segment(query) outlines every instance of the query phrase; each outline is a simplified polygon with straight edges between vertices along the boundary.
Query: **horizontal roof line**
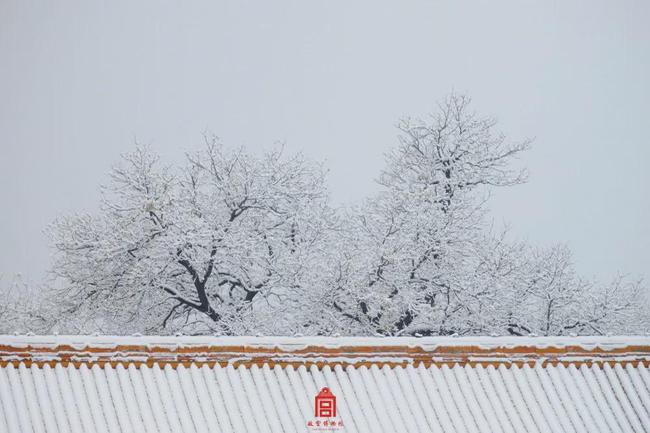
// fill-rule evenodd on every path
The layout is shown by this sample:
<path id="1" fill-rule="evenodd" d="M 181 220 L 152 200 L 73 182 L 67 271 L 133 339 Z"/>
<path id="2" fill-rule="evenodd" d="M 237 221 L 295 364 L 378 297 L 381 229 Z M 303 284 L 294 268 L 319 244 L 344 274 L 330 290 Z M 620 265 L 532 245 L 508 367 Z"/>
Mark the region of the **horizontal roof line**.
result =
<path id="1" fill-rule="evenodd" d="M 650 345 L 650 336 L 546 336 L 542 337 L 530 336 L 464 336 L 460 337 L 450 336 L 420 337 L 382 337 L 292 336 L 178 336 L 138 335 L 126 336 L 104 335 L 0 335 L 0 343 L 18 345 L 24 344 L 35 345 L 88 345 L 92 346 L 107 345 L 144 345 L 155 344 L 162 345 L 205 346 L 298 346 L 313 345 L 326 347 L 355 346 L 469 346 L 475 345 L 488 347 L 499 346 L 531 346 L 544 347 L 583 346 L 587 347 L 598 346 L 608 347 L 613 346 Z"/>
<path id="2" fill-rule="evenodd" d="M 594 364 L 613 363 L 650 363 L 650 337 L 460 337 L 395 338 L 271 337 L 187 337 L 41 336 L 0 336 L 0 365 L 27 363 L 39 366 L 71 363 L 78 366 L 82 364 L 103 366 L 107 364 L 164 365 L 240 365 L 321 366 L 404 365 L 502 365 Z"/>
<path id="3" fill-rule="evenodd" d="M 290 367 L 295 369 L 302 367 L 309 369 L 313 366 L 320 370 L 327 366 L 332 369 L 339 367 L 345 369 L 349 367 L 356 368 L 377 366 L 379 368 L 387 367 L 391 369 L 399 367 L 404 368 L 411 366 L 416 368 L 422 365 L 426 368 L 434 366 L 440 368 L 445 366 L 451 368 L 458 367 L 475 367 L 480 366 L 484 368 L 491 367 L 497 368 L 501 366 L 508 368 L 514 367 L 521 368 L 525 366 L 546 368 L 561 365 L 565 367 L 573 366 L 579 368 L 584 365 L 588 367 L 595 366 L 601 368 L 606 364 L 612 367 L 619 365 L 624 368 L 629 365 L 633 367 L 643 366 L 650 369 L 650 359 L 646 357 L 642 359 L 578 360 L 567 361 L 551 360 L 538 361 L 532 360 L 459 361 L 435 361 L 395 362 L 387 360 L 375 361 L 370 360 L 353 362 L 343 361 L 297 361 L 285 362 L 260 360 L 254 361 L 219 362 L 197 361 L 158 361 L 112 360 L 108 361 L 76 360 L 63 361 L 59 360 L 40 361 L 32 360 L 26 360 L 0 361 L 0 368 L 6 368 L 10 365 L 17 369 L 22 365 L 28 368 L 35 367 L 42 368 L 46 365 L 53 369 L 57 364 L 66 367 L 73 366 L 78 369 L 83 365 L 89 368 L 96 366 L 102 369 L 109 366 L 113 369 L 120 365 L 127 369 L 131 364 L 137 369 L 144 367 L 152 368 L 155 364 L 162 369 L 169 365 L 173 370 L 179 367 L 189 368 L 193 366 L 200 368 L 205 366 L 213 369 L 216 364 L 221 367 L 248 368 L 255 366 L 261 368 L 267 364 L 271 369 L 277 366 L 284 368 Z"/>

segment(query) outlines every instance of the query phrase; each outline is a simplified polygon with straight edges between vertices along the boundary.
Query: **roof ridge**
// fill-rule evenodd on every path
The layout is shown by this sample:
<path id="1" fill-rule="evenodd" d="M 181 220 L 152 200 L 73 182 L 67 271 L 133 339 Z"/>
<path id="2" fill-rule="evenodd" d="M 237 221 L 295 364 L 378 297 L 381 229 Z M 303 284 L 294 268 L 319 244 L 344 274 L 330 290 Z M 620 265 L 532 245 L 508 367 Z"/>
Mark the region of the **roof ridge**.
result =
<path id="1" fill-rule="evenodd" d="M 0 365 L 27 363 L 31 365 L 82 364 L 103 366 L 120 364 L 151 365 L 229 365 L 260 366 L 264 364 L 286 366 L 315 365 L 320 368 L 324 366 L 401 365 L 511 365 L 571 365 L 617 363 L 650 363 L 650 337 L 634 337 L 528 338 L 480 337 L 403 339 L 387 338 L 341 338 L 305 337 L 301 338 L 273 337 L 134 337 L 33 336 L 24 337 L 0 336 Z"/>

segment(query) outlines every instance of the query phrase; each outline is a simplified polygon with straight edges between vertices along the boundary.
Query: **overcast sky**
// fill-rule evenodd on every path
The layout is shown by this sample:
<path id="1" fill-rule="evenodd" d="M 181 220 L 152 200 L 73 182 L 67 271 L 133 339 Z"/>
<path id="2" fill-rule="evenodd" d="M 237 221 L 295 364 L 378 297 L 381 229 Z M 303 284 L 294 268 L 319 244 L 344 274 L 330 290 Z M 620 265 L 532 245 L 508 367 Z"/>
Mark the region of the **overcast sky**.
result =
<path id="1" fill-rule="evenodd" d="M 494 220 L 510 222 L 514 235 L 544 246 L 563 241 L 573 249 L 578 269 L 586 275 L 607 279 L 618 271 L 650 277 L 650 145 L 650 1 L 624 1 L 340 1 L 336 0 L 167 2 L 163 1 L 58 1 L 0 0 L 0 274 L 22 273 L 30 280 L 40 280 L 48 266 L 49 252 L 43 230 L 58 214 L 97 209 L 99 184 L 106 181 L 108 168 L 137 141 L 148 143 L 169 161 L 181 160 L 184 152 L 201 146 L 204 131 L 215 132 L 227 143 L 261 149 L 281 140 L 288 148 L 328 162 L 333 198 L 340 203 L 355 201 L 377 189 L 373 182 L 383 162 L 383 153 L 396 143 L 395 121 L 405 115 L 425 115 L 452 89 L 472 95 L 477 111 L 497 116 L 503 129 L 511 138 L 535 138 L 532 150 L 522 159 L 530 170 L 530 183 L 497 193 L 492 204 Z"/>

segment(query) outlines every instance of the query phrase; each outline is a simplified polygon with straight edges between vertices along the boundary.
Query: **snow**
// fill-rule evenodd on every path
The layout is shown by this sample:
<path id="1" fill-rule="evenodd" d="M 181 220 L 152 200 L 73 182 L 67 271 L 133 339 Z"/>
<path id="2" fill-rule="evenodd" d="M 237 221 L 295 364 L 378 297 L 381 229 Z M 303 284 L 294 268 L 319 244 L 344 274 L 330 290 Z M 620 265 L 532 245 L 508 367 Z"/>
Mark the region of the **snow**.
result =
<path id="1" fill-rule="evenodd" d="M 281 349 L 287 352 L 303 350 L 312 347 L 334 349 L 347 347 L 354 348 L 373 346 L 400 348 L 418 348 L 432 352 L 439 348 L 472 347 L 487 350 L 499 348 L 517 348 L 526 347 L 542 349 L 576 347 L 586 350 L 601 349 L 605 351 L 633 346 L 644 346 L 649 344 L 650 336 L 583 336 L 577 337 L 563 336 L 541 337 L 492 336 L 448 337 L 444 336 L 430 337 L 325 337 L 318 336 L 300 337 L 265 336 L 119 336 L 104 335 L 0 335 L 0 344 L 32 351 L 39 349 L 52 349 L 58 346 L 69 346 L 75 350 L 81 350 L 91 347 L 101 349 L 113 349 L 119 346 L 134 346 L 151 349 L 155 348 L 166 349 L 170 352 L 179 348 L 204 348 L 209 345 L 232 349 L 233 353 L 241 353 L 241 346 L 259 349 Z"/>
<path id="2" fill-rule="evenodd" d="M 164 430 L 164 428 L 159 428 L 156 423 L 154 414 L 151 407 L 151 403 L 146 391 L 144 383 L 143 375 L 138 372 L 134 364 L 130 364 L 127 371 L 132 383 L 138 409 L 146 429 L 147 433 L 153 433 Z"/>
<path id="3" fill-rule="evenodd" d="M 393 390 L 389 391 L 386 381 L 381 371 L 376 365 L 372 365 L 369 370 L 370 374 L 368 377 L 373 380 L 379 393 L 381 400 L 378 400 L 382 406 L 382 410 L 387 412 L 396 430 L 400 429 L 400 426 L 395 424 L 395 420 L 403 420 L 401 428 L 405 428 L 409 431 L 413 431 L 412 426 L 414 428 L 412 419 L 406 419 L 403 415 L 399 413 L 399 403 L 396 399 L 396 394 Z"/>
<path id="4" fill-rule="evenodd" d="M 37 403 L 38 403 L 36 392 L 35 385 L 31 377 L 31 371 L 26 368 L 24 364 L 21 364 L 18 369 L 20 378 L 22 382 L 31 423 L 35 433 L 45 433 L 44 429 L 43 418 Z"/>
<path id="5" fill-rule="evenodd" d="M 437 419 L 440 423 L 437 428 L 443 428 L 443 431 L 455 431 L 452 425 L 452 421 L 449 417 L 448 413 L 445 409 L 440 395 L 436 386 L 433 381 L 432 377 L 422 363 L 417 369 L 418 370 L 408 368 L 406 369 L 410 379 L 414 383 L 421 383 L 426 391 L 428 399 L 436 414 Z M 426 402 L 422 404 L 426 406 Z"/>
<path id="6" fill-rule="evenodd" d="M 198 387 L 203 383 L 207 391 L 215 412 L 215 414 L 222 414 L 217 420 L 221 428 L 221 432 L 228 432 L 233 430 L 231 418 L 224 404 L 224 399 L 217 386 L 214 372 L 205 365 L 198 369 L 192 366 L 192 372 L 196 386 Z"/>
<path id="7" fill-rule="evenodd" d="M 605 420 L 609 428 L 613 432 L 623 432 L 617 421 L 617 416 L 612 413 L 612 410 L 608 404 L 606 404 L 607 400 L 600 387 L 592 370 L 584 365 L 580 367 L 580 371 L 587 382 L 587 387 L 588 393 L 592 394 L 598 407 L 598 410 Z"/>
<path id="8" fill-rule="evenodd" d="M 196 432 L 190 413 L 190 408 L 188 408 L 178 377 L 177 372 L 167 364 L 163 370 L 164 374 L 160 375 L 161 382 L 165 383 L 166 379 L 171 394 L 175 409 L 175 412 L 180 419 L 182 427 L 182 431 L 190 433 Z"/>
<path id="9" fill-rule="evenodd" d="M 190 393 L 194 388 L 202 413 L 206 420 L 207 425 L 211 426 L 211 430 L 221 433 L 228 430 L 221 428 L 220 424 L 215 414 L 216 412 L 213 407 L 207 386 L 201 375 L 201 370 L 194 364 L 189 367 L 189 374 L 192 380 L 192 385 L 188 388 Z M 228 423 L 227 416 L 224 422 Z"/>
<path id="10" fill-rule="evenodd" d="M 243 393 L 243 385 L 238 377 L 234 368 L 230 366 L 225 368 L 227 378 L 233 385 L 231 389 L 234 391 L 239 414 L 240 413 L 246 427 L 246 431 L 250 432 L 257 431 L 263 431 L 262 426 L 258 427 L 255 419 L 246 399 L 245 391 Z"/>
<path id="11" fill-rule="evenodd" d="M 530 390 L 524 375 L 523 368 L 521 369 L 512 369 L 511 373 L 515 380 L 515 383 L 519 389 L 529 412 L 530 412 L 537 428 L 544 433 L 551 433 L 551 429 L 545 419 L 541 410 L 540 404 L 535 398 L 531 390 Z"/>
<path id="12" fill-rule="evenodd" d="M 568 369 L 569 375 L 573 380 L 576 385 L 576 388 L 579 392 L 582 400 L 585 404 L 589 412 L 588 416 L 594 420 L 600 431 L 605 432 L 610 431 L 594 399 L 595 390 L 588 387 L 582 374 L 576 369 L 575 365 L 569 365 Z"/>
<path id="13" fill-rule="evenodd" d="M 404 369 L 400 368 L 394 370 L 401 386 L 404 395 L 410 407 L 413 412 L 421 432 L 427 432 L 436 429 L 439 424 L 434 412 L 430 407 L 427 395 L 422 383 L 419 381 L 412 381 L 411 377 Z M 415 371 L 412 369 L 407 369 L 411 372 Z M 387 377 L 391 376 L 387 373 Z"/>
<path id="14" fill-rule="evenodd" d="M 386 432 L 396 431 L 397 426 L 393 425 L 396 419 L 393 414 L 388 414 L 387 405 L 379 391 L 377 385 L 373 379 L 372 376 L 367 367 L 363 366 L 358 369 L 358 370 L 361 381 L 357 382 L 357 386 L 362 386 L 366 389 L 369 396 L 369 400 L 373 407 L 378 421 Z"/>
<path id="15" fill-rule="evenodd" d="M 14 402 L 14 396 L 12 390 L 12 386 L 10 386 L 5 369 L 0 369 L 0 396 L 2 399 L 2 403 L 4 415 L 4 419 L 12 433 L 21 432 L 17 416 L 18 412 L 16 406 L 16 402 Z"/>
<path id="16" fill-rule="evenodd" d="M 75 397 L 80 398 L 83 396 L 75 395 L 70 383 L 67 372 L 68 368 L 64 368 L 61 364 L 57 364 L 54 369 L 54 374 L 62 397 L 64 405 L 64 409 L 69 421 L 70 427 L 70 431 L 74 433 L 83 433 L 80 417 L 79 409 L 75 402 Z M 120 389 L 118 385 L 115 389 L 119 392 Z"/>
<path id="17" fill-rule="evenodd" d="M 302 423 L 299 416 L 297 416 L 298 409 L 293 398 L 283 398 L 282 392 L 278 381 L 266 363 L 260 371 L 256 366 L 253 372 L 256 383 L 265 381 L 269 389 L 270 397 L 269 401 L 275 405 L 274 409 L 282 420 L 282 425 L 288 426 L 291 432 L 298 432 L 302 430 Z"/>
<path id="18" fill-rule="evenodd" d="M 257 432 L 261 423 L 263 431 L 283 433 L 305 431 L 307 419 L 314 418 L 310 401 L 319 387 L 328 386 L 337 397 L 339 415 L 346 423 L 345 431 L 414 432 L 445 431 L 462 433 L 503 431 L 554 432 L 592 431 L 601 432 L 643 431 L 649 413 L 647 405 L 650 394 L 643 377 L 648 374 L 647 367 L 629 364 L 625 368 L 604 366 L 552 366 L 483 368 L 467 366 L 396 367 L 322 368 L 242 367 L 197 366 L 159 369 L 155 367 L 92 367 L 56 366 L 55 394 L 47 389 L 47 376 L 55 373 L 50 369 L 22 364 L 16 369 L 11 364 L 0 370 L 1 425 L 5 424 L 8 432 L 54 431 L 63 432 L 80 431 L 114 432 L 139 431 L 151 433 L 175 431 L 183 433 L 210 431 L 233 432 Z M 66 410 L 49 395 L 61 395 Z M 27 403 L 35 397 L 38 404 Z"/>
<path id="19" fill-rule="evenodd" d="M 309 391 L 303 386 L 299 375 L 292 366 L 289 366 L 284 370 L 291 385 L 290 394 L 295 396 L 305 420 L 310 419 L 313 414 L 312 402 L 307 395 L 313 396 L 314 394 Z M 275 366 L 276 374 L 282 375 L 276 371 L 282 371 L 281 367 Z"/>
<path id="20" fill-rule="evenodd" d="M 279 389 L 275 388 L 277 393 L 278 391 L 282 397 L 274 397 L 278 403 L 282 402 L 284 397 L 284 402 L 288 410 L 297 431 L 301 431 L 306 422 L 307 414 L 303 415 L 300 410 L 300 406 L 298 401 L 298 397 L 291 391 L 291 385 L 287 377 L 285 370 L 278 366 L 276 366 L 272 371 L 267 365 L 263 365 L 263 370 L 266 377 L 270 381 L 275 379 L 278 383 Z"/>
<path id="21" fill-rule="evenodd" d="M 476 395 L 479 391 L 472 390 L 468 383 L 464 368 L 454 368 L 453 371 L 455 378 L 451 379 L 457 381 L 463 398 L 467 403 L 472 414 L 477 423 L 477 425 L 482 432 L 489 432 L 491 427 L 487 420 L 484 416 L 483 411 L 477 399 Z M 493 427 L 491 431 L 496 431 Z"/>
<path id="22" fill-rule="evenodd" d="M 196 389 L 192 384 L 192 380 L 187 370 L 183 365 L 179 365 L 175 370 L 168 367 L 166 367 L 166 372 L 169 371 L 170 376 L 174 376 L 177 378 L 182 390 L 181 396 L 185 396 L 185 401 L 194 425 L 197 432 L 201 432 L 208 431 L 207 425 L 201 413 L 201 408 L 197 399 L 198 393 Z"/>
<path id="23" fill-rule="evenodd" d="M 151 364 L 128 363 L 78 364 L 55 362 L 41 366 L 24 358 L 44 348 L 25 341 L 36 339 L 51 348 L 60 348 L 58 337 L 12 337 L 17 344 L 23 344 L 22 357 L 0 366 L 0 431 L 11 433 L 39 432 L 156 433 L 203 433 L 207 431 L 226 433 L 295 433 L 308 431 L 307 422 L 314 419 L 313 405 L 315 394 L 326 385 L 337 398 L 337 416 L 345 425 L 339 432 L 426 433 L 440 431 L 455 433 L 524 432 L 645 432 L 650 422 L 650 372 L 645 363 L 631 362 L 625 341 L 632 341 L 637 348 L 649 346 L 647 338 L 635 337 L 628 340 L 622 337 L 580 338 L 557 342 L 552 339 L 533 339 L 546 347 L 559 344 L 571 347 L 573 361 L 562 364 L 538 363 L 521 365 L 509 362 L 501 348 L 505 341 L 500 338 L 492 346 L 502 362 L 485 366 L 447 362 L 441 365 L 409 362 L 398 366 L 388 352 L 402 360 L 405 348 L 450 349 L 435 339 L 406 339 L 404 344 L 385 345 L 386 339 L 344 339 L 308 338 L 297 341 L 269 337 L 236 339 L 179 337 L 140 337 L 136 339 L 111 337 L 62 337 L 63 341 L 74 341 L 82 348 L 112 345 L 121 360 L 128 361 L 129 352 L 122 350 L 126 341 L 141 344 L 144 339 L 157 348 L 161 340 L 170 348 L 186 348 L 194 344 L 204 354 L 207 347 L 218 343 L 222 349 L 241 358 L 244 347 L 248 356 L 271 352 L 269 347 L 312 347 L 306 353 L 297 353 L 293 360 L 310 360 L 298 366 L 265 363 L 234 366 L 196 362 Z M 320 368 L 310 361 L 327 351 L 313 341 L 327 342 L 326 350 L 375 347 L 380 355 L 363 365 L 341 364 L 337 355 Z M 588 352 L 575 358 L 575 347 L 619 347 L 618 358 L 603 352 Z M 490 338 L 454 338 L 455 348 L 471 348 L 477 340 L 485 347 Z M 0 356 L 11 351 L 5 341 Z M 354 353 L 346 353 L 344 358 L 354 360 Z M 55 359 L 59 352 L 50 350 L 49 355 Z M 600 355 L 608 362 L 584 362 L 598 360 Z M 637 350 L 635 357 L 644 356 L 643 350 Z"/>
<path id="24" fill-rule="evenodd" d="M 487 368 L 487 373 L 486 378 L 489 379 L 485 382 L 491 384 L 486 389 L 492 389 L 492 393 L 496 395 L 501 405 L 506 412 L 509 420 L 512 424 L 517 432 L 522 432 L 526 430 L 520 417 L 517 413 L 515 406 L 512 401 L 504 382 L 499 373 L 491 364 Z"/>
<path id="25" fill-rule="evenodd" d="M 359 404 L 360 411 L 364 414 L 364 417 L 367 424 L 371 424 L 374 420 L 377 425 L 376 430 L 381 433 L 387 425 L 382 422 L 377 423 L 376 420 L 369 419 L 370 414 L 373 414 L 374 412 L 368 392 L 367 388 L 363 384 L 362 380 L 356 368 L 348 367 L 346 372 L 340 365 L 335 367 L 339 381 L 344 384 L 348 382 L 353 391 L 356 396 L 356 400 Z M 361 420 L 358 422 L 363 426 L 363 421 Z"/>
<path id="26" fill-rule="evenodd" d="M 434 377 L 439 370 L 438 374 L 440 378 L 438 382 L 440 388 L 449 390 L 451 396 L 468 431 L 472 433 L 479 433 L 479 428 L 460 390 L 459 384 L 452 375 L 453 374 L 447 365 L 443 365 L 440 369 L 433 367 Z M 445 384 L 441 386 L 440 384 Z"/>
<path id="27" fill-rule="evenodd" d="M 170 427 L 173 432 L 178 431 L 182 431 L 180 418 L 176 411 L 176 406 L 172 397 L 171 392 L 163 372 L 158 365 L 154 365 L 151 369 L 143 368 L 139 370 L 143 372 L 151 370 L 154 381 L 153 381 L 158 387 L 152 387 L 150 392 L 155 393 L 159 396 L 163 404 L 165 414 Z M 143 376 L 147 376 L 144 373 Z"/>
<path id="28" fill-rule="evenodd" d="M 86 394 L 88 399 L 88 403 L 90 407 L 92 418 L 94 419 L 97 430 L 102 433 L 109 433 L 108 425 L 102 409 L 101 403 L 100 403 L 96 385 L 91 372 L 87 365 L 83 364 L 79 367 L 79 371 L 81 378 L 81 380 L 86 390 Z M 35 372 L 36 368 L 32 371 Z"/>
<path id="29" fill-rule="evenodd" d="M 620 364 L 617 364 L 613 367 L 616 374 L 625 391 L 627 397 L 633 406 L 635 412 L 643 426 L 650 426 L 650 417 L 646 412 L 648 408 L 644 408 L 639 397 L 639 389 L 634 387 L 628 375 Z"/>
<path id="30" fill-rule="evenodd" d="M 364 411 L 359 400 L 356 396 L 349 379 L 340 366 L 335 366 L 335 374 L 328 365 L 323 368 L 323 373 L 327 380 L 329 388 L 330 387 L 336 395 L 342 395 L 347 403 L 351 412 L 356 425 L 360 433 L 371 433 L 372 431 L 369 426 L 369 421 L 366 417 L 367 411 Z M 338 384 L 340 387 L 340 391 L 334 386 Z"/>
<path id="31" fill-rule="evenodd" d="M 116 368 L 116 373 L 125 403 L 131 424 L 136 432 L 146 432 L 145 427 L 140 409 L 138 408 L 134 390 L 127 370 L 125 369 L 123 364 L 118 364 Z"/>
<path id="32" fill-rule="evenodd" d="M 42 369 L 33 369 L 31 371 L 35 389 L 38 399 L 39 408 L 41 408 L 46 431 L 49 432 L 56 433 L 59 431 L 55 417 L 54 402 L 51 401 L 48 394 L 45 380 Z M 2 418 L 2 414 L 0 412 L 0 418 Z M 0 405 L 0 411 L 2 406 Z"/>
<path id="33" fill-rule="evenodd" d="M 418 403 L 414 400 L 414 396 L 410 388 L 404 393 L 398 380 L 397 371 L 394 372 L 397 374 L 392 374 L 392 369 L 386 365 L 382 369 L 382 376 L 379 382 L 387 382 L 387 391 L 389 395 L 393 394 L 392 399 L 396 401 L 402 419 L 406 420 L 409 431 L 425 433 L 427 430 L 423 428 L 421 424 L 424 417 L 419 414 L 421 416 L 416 416 L 414 411 L 418 409 Z M 390 403 L 391 396 L 387 399 Z"/>
<path id="34" fill-rule="evenodd" d="M 556 391 L 563 406 L 566 410 L 568 416 L 576 430 L 580 433 L 586 433 L 587 430 L 583 423 L 577 410 L 575 402 L 572 401 L 572 398 L 569 394 L 562 379 L 559 375 L 558 368 L 550 368 L 545 371 L 548 375 L 553 386 Z"/>
<path id="35" fill-rule="evenodd" d="M 209 388 L 214 396 L 218 410 L 226 410 L 223 412 L 227 414 L 235 431 L 245 431 L 244 425 L 244 421 L 242 420 L 241 411 L 237 409 L 236 399 L 227 379 L 226 372 L 220 366 L 216 365 L 214 369 L 213 377 L 216 377 L 216 382 L 207 371 L 211 370 L 206 366 L 202 367 L 204 371 L 204 376 Z M 216 396 L 216 392 L 220 392 L 220 396 Z M 222 401 L 222 404 L 217 403 Z"/>
<path id="36" fill-rule="evenodd" d="M 96 433 L 95 425 L 93 421 L 92 416 L 88 402 L 88 398 L 83 388 L 83 385 L 80 378 L 79 369 L 66 369 L 67 374 L 72 387 L 73 392 L 82 423 L 84 432 L 92 433 Z"/>
<path id="37" fill-rule="evenodd" d="M 61 432 L 71 432 L 71 427 L 68 420 L 63 403 L 63 399 L 60 394 L 61 390 L 57 383 L 53 372 L 49 365 L 45 365 L 42 370 L 46 385 L 48 390 L 49 398 L 54 409 L 55 418 L 60 431 Z"/>
<path id="38" fill-rule="evenodd" d="M 550 403 L 542 388 L 540 381 L 534 370 L 527 365 L 524 365 L 522 369 L 524 378 L 520 377 L 520 381 L 527 384 L 530 388 L 532 394 L 526 393 L 529 397 L 534 397 L 534 402 L 528 403 L 529 408 L 536 403 L 539 407 L 543 415 L 544 421 L 550 424 L 550 430 L 554 432 L 557 431 L 562 431 L 563 427 L 559 426 L 559 421 L 554 413 Z"/>
<path id="39" fill-rule="evenodd" d="M 623 388 L 619 382 L 615 373 L 609 364 L 605 364 L 603 368 L 605 381 L 611 386 L 618 402 L 619 402 L 626 415 L 626 417 L 635 432 L 642 432 L 645 430 L 639 420 Z"/>
<path id="40" fill-rule="evenodd" d="M 471 383 L 471 389 L 477 394 L 477 398 L 480 404 L 484 405 L 484 413 L 490 423 L 496 423 L 498 420 L 499 426 L 493 426 L 490 424 L 493 431 L 500 431 L 506 433 L 514 433 L 512 426 L 500 402 L 499 398 L 493 395 L 488 396 L 485 390 L 491 390 L 491 386 L 487 385 L 489 383 L 489 379 L 485 370 L 480 364 L 475 368 L 466 369 L 466 373 Z"/>

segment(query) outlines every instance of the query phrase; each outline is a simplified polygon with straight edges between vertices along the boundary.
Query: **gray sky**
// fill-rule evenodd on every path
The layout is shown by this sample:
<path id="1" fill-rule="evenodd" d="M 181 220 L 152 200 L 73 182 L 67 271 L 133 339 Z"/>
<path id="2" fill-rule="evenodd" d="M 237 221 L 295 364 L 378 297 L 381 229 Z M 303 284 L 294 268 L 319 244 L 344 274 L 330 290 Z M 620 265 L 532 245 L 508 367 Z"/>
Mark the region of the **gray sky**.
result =
<path id="1" fill-rule="evenodd" d="M 648 134 L 650 99 L 650 1 L 608 1 L 350 1 L 328 0 L 171 2 L 163 1 L 58 1 L 0 0 L 0 274 L 20 273 L 37 281 L 48 267 L 49 253 L 43 228 L 60 213 L 97 209 L 99 185 L 120 153 L 132 150 L 134 139 L 149 144 L 171 162 L 182 158 L 183 152 L 201 145 L 203 131 L 216 132 L 226 143 L 261 148 L 282 139 L 288 148 L 328 162 L 333 198 L 340 203 L 356 200 L 375 190 L 373 181 L 383 162 L 382 153 L 395 143 L 395 122 L 400 116 L 425 114 L 452 89 L 472 95 L 476 110 L 499 117 L 502 129 L 512 138 L 535 137 L 534 148 L 522 159 L 532 173 L 528 184 L 497 193 L 492 205 L 497 222 L 510 221 L 514 235 L 542 245 L 565 242 L 573 249 L 579 271 L 606 279 L 618 271 L 650 277 L 650 187 Z"/>

